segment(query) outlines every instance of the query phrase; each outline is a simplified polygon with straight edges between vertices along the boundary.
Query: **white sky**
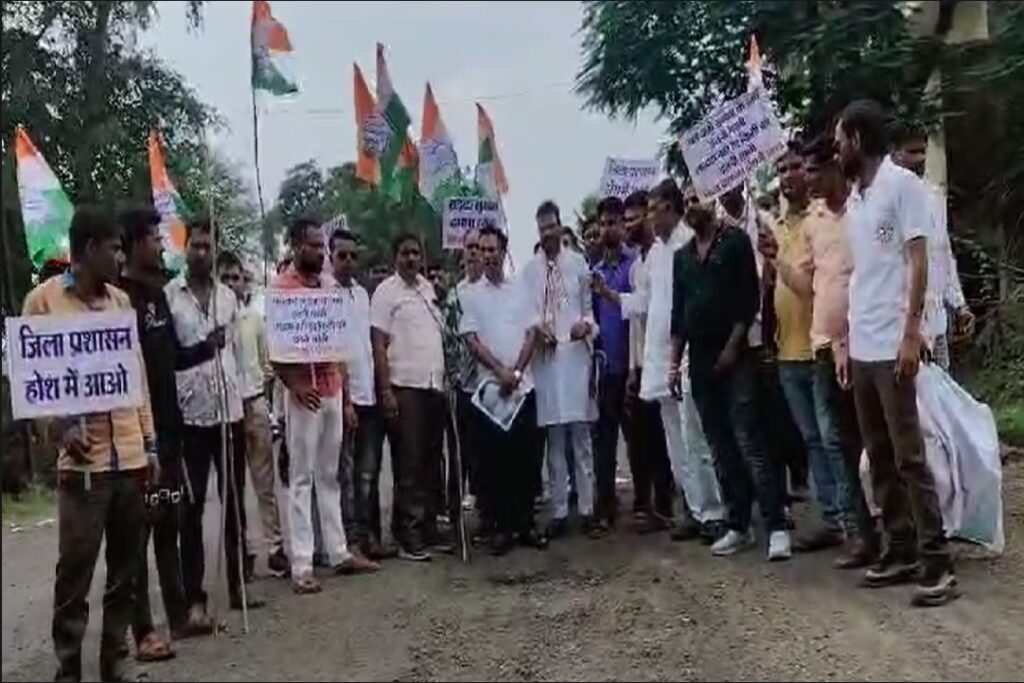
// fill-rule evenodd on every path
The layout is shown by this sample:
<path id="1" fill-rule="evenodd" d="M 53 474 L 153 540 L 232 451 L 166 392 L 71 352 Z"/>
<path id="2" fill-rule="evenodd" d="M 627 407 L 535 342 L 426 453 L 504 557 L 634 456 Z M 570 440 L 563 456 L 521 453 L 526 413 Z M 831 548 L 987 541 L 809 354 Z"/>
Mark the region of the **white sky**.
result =
<path id="1" fill-rule="evenodd" d="M 597 188 L 606 155 L 639 158 L 655 156 L 663 128 L 648 117 L 635 123 L 615 121 L 581 110 L 582 100 L 571 92 L 572 81 L 581 64 L 579 27 L 582 11 L 577 2 L 315 2 L 275 0 L 272 12 L 288 29 L 295 52 L 292 67 L 302 91 L 293 99 L 268 103 L 260 121 L 261 166 L 264 194 L 269 206 L 288 167 L 313 157 L 323 168 L 355 158 L 355 128 L 352 98 L 352 61 L 358 61 L 373 89 L 375 42 L 385 43 L 392 82 L 412 115 L 414 136 L 419 136 L 424 84 L 430 79 L 462 166 L 475 163 L 477 144 L 474 100 L 479 99 L 491 114 L 511 190 L 506 200 L 513 255 L 518 264 L 528 257 L 535 239 L 534 209 L 541 200 L 553 198 L 563 207 L 563 221 L 569 224 L 583 197 Z M 218 1 L 205 4 L 203 29 L 189 32 L 183 2 L 161 2 L 159 21 L 144 41 L 193 85 L 201 99 L 214 106 L 227 121 L 230 130 L 217 136 L 214 144 L 240 165 L 254 187 L 249 37 L 251 3 Z"/>

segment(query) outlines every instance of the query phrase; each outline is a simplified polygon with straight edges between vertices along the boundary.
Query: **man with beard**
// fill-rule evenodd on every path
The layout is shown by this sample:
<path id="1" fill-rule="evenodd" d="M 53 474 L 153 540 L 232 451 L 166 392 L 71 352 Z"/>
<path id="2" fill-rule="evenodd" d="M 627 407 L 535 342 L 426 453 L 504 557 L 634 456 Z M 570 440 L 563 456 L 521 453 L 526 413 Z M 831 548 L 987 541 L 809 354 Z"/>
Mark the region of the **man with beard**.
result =
<path id="1" fill-rule="evenodd" d="M 424 254 L 422 240 L 415 234 L 401 233 L 392 243 L 396 272 L 380 284 L 371 298 L 370 317 L 378 397 L 384 416 L 394 464 L 395 491 L 392 524 L 392 532 L 399 545 L 399 558 L 417 562 L 430 561 L 428 545 L 439 538 L 434 500 L 437 492 L 434 488 L 443 450 L 445 418 L 445 361 L 442 335 L 444 326 L 433 286 L 421 273 Z"/>
<path id="2" fill-rule="evenodd" d="M 684 349 L 689 347 L 689 377 L 704 431 L 710 444 L 728 510 L 728 532 L 711 547 L 716 556 L 733 555 L 749 546 L 752 508 L 756 496 L 769 535 L 768 561 L 785 560 L 792 555 L 778 480 L 782 472 L 767 452 L 757 413 L 754 360 L 746 338 L 759 306 L 760 290 L 753 249 L 748 236 L 739 229 L 725 226 L 717 219 L 714 202 L 701 202 L 692 187 L 687 189 L 685 218 L 695 237 L 676 253 L 673 266 L 672 353 L 669 380 L 675 395 L 681 395 L 681 362 Z"/>
<path id="3" fill-rule="evenodd" d="M 592 343 L 598 331 L 593 314 L 589 271 L 582 256 L 563 247 L 561 241 L 563 230 L 557 205 L 547 200 L 538 207 L 536 217 L 541 243 L 541 251 L 526 264 L 522 275 L 524 291 L 540 346 L 533 363 L 539 426 L 547 429 L 549 474 L 554 508 L 549 535 L 554 538 L 564 535 L 568 528 L 569 502 L 569 463 L 567 441 L 571 439 L 575 465 L 578 506 L 584 532 L 597 537 L 604 531 L 594 518 L 594 481 L 591 427 L 597 416 Z"/>
<path id="4" fill-rule="evenodd" d="M 207 220 L 199 219 L 188 222 L 186 244 L 186 272 L 170 282 L 165 290 L 179 344 L 192 347 L 214 335 L 223 335 L 226 341 L 213 358 L 176 374 L 179 404 L 184 422 L 184 458 L 192 499 L 186 509 L 181 535 L 182 569 L 187 599 L 194 614 L 205 613 L 207 598 L 203 585 L 206 565 L 203 526 L 207 489 L 211 464 L 215 468 L 226 511 L 224 532 L 229 600 L 231 609 L 242 609 L 243 568 L 239 560 L 246 527 L 244 504 L 245 464 L 245 441 L 239 369 L 238 302 L 234 292 L 213 278 L 213 227 Z M 250 593 L 247 597 L 248 608 L 259 607 L 264 603 Z M 230 434 L 226 444 L 223 436 L 225 423 Z"/>
<path id="5" fill-rule="evenodd" d="M 926 312 L 928 343 L 935 361 L 944 369 L 949 370 L 951 360 L 949 349 L 947 308 L 954 311 L 954 339 L 968 337 L 973 333 L 974 317 L 967 304 L 962 288 L 948 230 L 946 197 L 939 188 L 932 185 L 925 179 L 925 165 L 927 153 L 927 135 L 923 129 L 909 128 L 902 131 L 892 158 L 895 163 L 911 171 L 924 181 L 930 200 L 932 217 L 932 231 L 929 235 L 929 285 L 926 297 Z"/>
<path id="6" fill-rule="evenodd" d="M 144 519 L 144 489 L 160 480 L 158 458 L 147 386 L 143 379 L 142 405 L 82 415 L 40 419 L 38 427 L 60 446 L 57 468 L 58 522 L 58 550 L 52 620 L 52 636 L 58 663 L 55 681 L 81 681 L 82 644 L 88 624 L 88 596 L 99 551 L 105 539 L 106 583 L 100 654 L 100 678 L 106 681 L 128 680 L 125 662 L 127 653 L 126 632 L 132 620 Z M 121 233 L 107 215 L 91 207 L 78 207 L 69 226 L 71 269 L 38 285 L 26 296 L 22 313 L 27 316 L 66 316 L 94 312 L 132 311 L 128 296 L 111 284 L 117 280 L 123 259 Z"/>
<path id="7" fill-rule="evenodd" d="M 917 407 L 915 380 L 923 347 L 924 311 L 928 273 L 927 236 L 932 226 L 931 201 L 919 179 L 887 158 L 886 119 L 884 110 L 874 101 L 862 100 L 847 105 L 835 128 L 839 159 L 845 174 L 854 181 L 847 207 L 848 236 L 853 262 L 849 302 L 849 361 L 836 363 L 841 384 L 852 380 L 859 422 L 870 462 L 874 492 L 881 505 L 888 546 L 878 563 L 866 572 L 865 582 L 870 588 L 911 581 L 918 575 L 918 560 L 923 566 L 913 603 L 922 606 L 942 604 L 955 596 L 956 579 L 944 532 L 934 479 L 927 463 Z"/>
<path id="8" fill-rule="evenodd" d="M 461 331 L 471 352 L 478 363 L 481 382 L 498 383 L 500 396 L 507 398 L 519 388 L 530 389 L 532 382 L 529 366 L 535 347 L 535 330 L 530 327 L 528 312 L 517 282 L 506 278 L 504 272 L 507 236 L 492 225 L 487 225 L 479 232 L 479 244 L 484 266 L 484 277 L 466 287 L 461 294 L 463 305 Z M 481 479 L 488 510 L 496 530 L 490 542 L 493 555 L 503 555 L 517 542 L 524 546 L 545 549 L 548 541 L 534 529 L 533 490 L 533 461 L 528 455 L 535 440 L 536 416 L 534 395 L 530 391 L 509 429 L 504 430 L 483 415 L 479 421 Z"/>
<path id="9" fill-rule="evenodd" d="M 615 486 L 620 425 L 624 430 L 627 426 L 624 407 L 629 368 L 629 321 L 623 315 L 620 305 L 607 297 L 595 296 L 593 306 L 600 333 L 597 342 L 602 361 L 598 390 L 599 416 L 595 432 L 595 464 L 597 491 L 596 502 L 597 520 L 611 528 L 615 527 L 618 510 L 618 502 Z M 596 209 L 604 255 L 592 267 L 595 290 L 604 286 L 619 294 L 631 292 L 629 279 L 634 257 L 624 250 L 623 203 L 617 196 L 603 198 Z"/>
<path id="10" fill-rule="evenodd" d="M 344 428 L 356 428 L 357 416 L 346 388 L 346 369 L 344 363 L 274 363 L 275 372 L 286 388 L 285 407 L 289 456 L 289 525 L 291 548 L 291 569 L 293 590 L 299 594 L 318 593 L 321 588 L 313 573 L 314 536 L 311 504 L 314 485 L 325 552 L 329 564 L 338 575 L 377 571 L 379 565 L 363 556 L 356 548 L 349 550 L 343 524 L 338 469 Z M 336 286 L 332 277 L 322 272 L 325 247 L 323 229 L 317 221 L 299 218 L 290 225 L 288 236 L 293 255 L 292 266 L 273 280 L 273 287 L 279 289 L 318 289 Z"/>
<path id="11" fill-rule="evenodd" d="M 117 219 L 123 233 L 127 261 L 121 284 L 137 313 L 140 342 L 150 391 L 150 403 L 156 432 L 161 476 L 158 485 L 151 488 L 147 496 L 146 524 L 143 531 L 136 585 L 136 602 L 133 630 L 139 661 L 159 661 L 174 656 L 169 644 L 159 637 L 154 627 L 149 597 L 148 548 L 151 535 L 164 606 L 173 639 L 213 633 L 213 620 L 199 610 L 189 613 L 182 576 L 179 540 L 182 504 L 185 494 L 182 461 L 182 421 L 175 382 L 175 369 L 183 370 L 211 359 L 223 338 L 222 331 L 215 331 L 206 339 L 192 347 L 179 346 L 164 289 L 163 240 L 159 230 L 161 217 L 151 207 L 122 211 Z"/>

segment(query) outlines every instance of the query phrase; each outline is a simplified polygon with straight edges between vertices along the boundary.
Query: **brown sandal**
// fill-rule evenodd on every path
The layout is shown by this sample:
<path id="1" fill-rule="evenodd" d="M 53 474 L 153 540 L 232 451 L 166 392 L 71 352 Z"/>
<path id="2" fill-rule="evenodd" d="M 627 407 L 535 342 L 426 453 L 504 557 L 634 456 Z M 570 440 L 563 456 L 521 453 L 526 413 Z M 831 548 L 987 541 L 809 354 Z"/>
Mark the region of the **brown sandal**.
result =
<path id="1" fill-rule="evenodd" d="M 320 593 L 322 589 L 321 585 L 313 575 L 312 573 L 307 573 L 293 579 L 292 584 L 293 592 L 299 595 L 310 595 Z"/>
<path id="2" fill-rule="evenodd" d="M 157 633 L 151 632 L 142 639 L 137 645 L 136 660 L 145 663 L 150 663 L 166 661 L 171 659 L 176 656 L 169 642 L 160 637 Z"/>
<path id="3" fill-rule="evenodd" d="M 334 567 L 334 571 L 336 575 L 350 575 L 372 573 L 379 571 L 382 566 L 378 563 L 368 559 L 360 553 L 353 551 L 347 559 Z"/>

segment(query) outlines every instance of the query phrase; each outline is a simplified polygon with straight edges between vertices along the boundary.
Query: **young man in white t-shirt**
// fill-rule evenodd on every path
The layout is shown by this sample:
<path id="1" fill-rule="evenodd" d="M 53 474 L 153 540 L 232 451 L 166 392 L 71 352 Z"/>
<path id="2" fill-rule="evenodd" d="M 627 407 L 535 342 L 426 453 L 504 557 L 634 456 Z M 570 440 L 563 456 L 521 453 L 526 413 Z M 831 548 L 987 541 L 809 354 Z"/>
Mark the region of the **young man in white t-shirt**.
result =
<path id="1" fill-rule="evenodd" d="M 923 346 L 924 310 L 928 271 L 927 238 L 931 224 L 929 199 L 920 180 L 886 156 L 885 111 L 873 101 L 855 101 L 844 110 L 836 127 L 839 158 L 845 175 L 854 181 L 846 213 L 853 268 L 849 291 L 849 349 L 837 349 L 837 374 L 842 385 L 852 380 L 861 431 L 870 460 L 875 498 L 881 503 L 888 547 L 878 564 L 868 570 L 864 583 L 872 588 L 910 581 L 923 569 L 914 600 L 915 605 L 943 604 L 954 595 L 956 581 L 946 542 L 934 479 L 927 463 L 917 409 L 915 381 Z"/>

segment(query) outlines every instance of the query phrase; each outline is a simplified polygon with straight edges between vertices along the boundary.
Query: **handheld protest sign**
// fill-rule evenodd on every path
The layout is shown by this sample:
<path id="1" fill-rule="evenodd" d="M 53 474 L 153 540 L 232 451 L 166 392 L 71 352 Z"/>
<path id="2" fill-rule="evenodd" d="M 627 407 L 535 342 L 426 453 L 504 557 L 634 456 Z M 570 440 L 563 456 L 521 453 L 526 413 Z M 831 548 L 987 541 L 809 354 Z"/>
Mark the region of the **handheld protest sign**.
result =
<path id="1" fill-rule="evenodd" d="M 141 406 L 144 401 L 141 358 L 136 316 L 133 310 L 60 315 L 10 317 L 5 321 L 9 350 L 9 363 L 13 418 L 18 419 L 80 415 Z"/>
<path id="2" fill-rule="evenodd" d="M 480 197 L 453 197 L 446 200 L 443 213 L 442 230 L 442 248 L 448 250 L 461 250 L 467 233 L 475 229 L 480 229 L 488 222 L 492 223 L 500 230 L 505 230 L 505 217 L 499 200 Z"/>
<path id="3" fill-rule="evenodd" d="M 268 344 L 271 361 L 285 363 L 341 362 L 344 357 L 344 333 L 345 325 L 342 294 L 338 288 L 319 289 L 268 289 L 265 296 Z"/>
<path id="4" fill-rule="evenodd" d="M 615 196 L 624 199 L 637 190 L 648 190 L 658 181 L 659 173 L 658 161 L 654 159 L 631 160 L 608 157 L 605 164 L 599 191 L 601 197 Z"/>

